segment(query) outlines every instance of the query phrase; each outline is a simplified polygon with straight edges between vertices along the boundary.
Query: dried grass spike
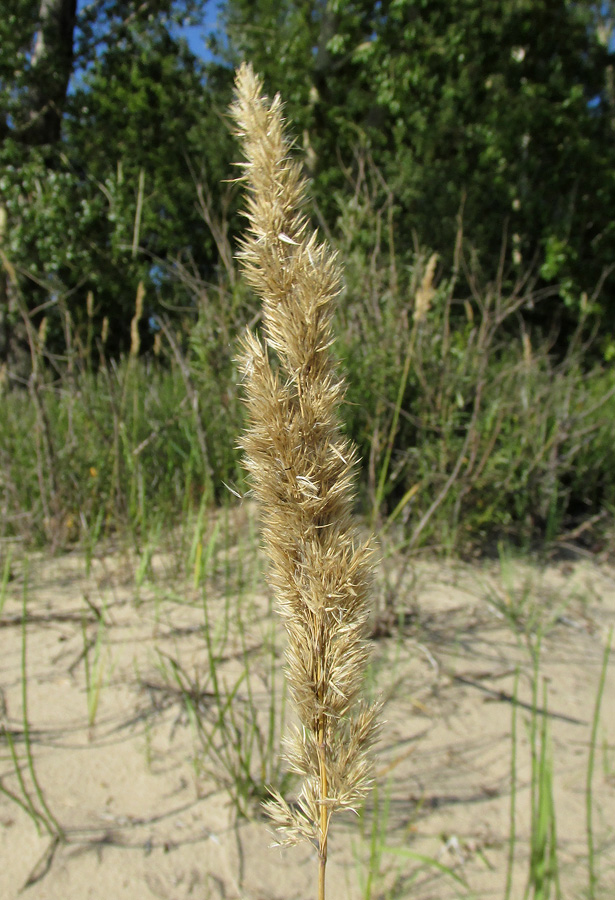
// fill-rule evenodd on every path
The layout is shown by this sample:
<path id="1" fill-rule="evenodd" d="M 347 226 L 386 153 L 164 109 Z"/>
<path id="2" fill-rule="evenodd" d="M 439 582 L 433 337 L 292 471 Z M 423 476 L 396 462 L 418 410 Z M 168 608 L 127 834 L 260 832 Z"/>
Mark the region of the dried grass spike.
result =
<path id="1" fill-rule="evenodd" d="M 417 324 L 424 320 L 428 313 L 431 305 L 431 302 L 436 292 L 433 286 L 436 265 L 438 260 L 438 253 L 433 253 L 428 262 L 420 285 L 416 294 L 413 318 Z"/>
<path id="2" fill-rule="evenodd" d="M 235 101 L 231 109 L 244 152 L 242 181 L 247 185 L 247 230 L 239 255 L 247 281 L 263 301 L 263 341 L 247 331 L 242 343 L 240 362 L 249 422 L 241 443 L 253 490 L 259 504 L 265 546 L 270 562 L 269 579 L 288 633 L 287 676 L 301 725 L 288 744 L 287 761 L 304 779 L 297 803 L 291 806 L 277 793 L 267 805 L 283 844 L 307 838 L 316 844 L 319 855 L 318 900 L 324 899 L 329 822 L 334 810 L 356 806 L 370 785 L 369 749 L 375 733 L 376 711 L 357 704 L 368 656 L 366 636 L 371 551 L 352 526 L 353 470 L 356 455 L 339 431 L 338 409 L 344 390 L 329 353 L 333 341 L 331 318 L 342 275 L 334 253 L 312 232 L 303 210 L 307 187 L 300 165 L 291 156 L 292 142 L 285 133 L 280 96 L 268 100 L 251 66 L 244 64 L 237 72 Z"/>

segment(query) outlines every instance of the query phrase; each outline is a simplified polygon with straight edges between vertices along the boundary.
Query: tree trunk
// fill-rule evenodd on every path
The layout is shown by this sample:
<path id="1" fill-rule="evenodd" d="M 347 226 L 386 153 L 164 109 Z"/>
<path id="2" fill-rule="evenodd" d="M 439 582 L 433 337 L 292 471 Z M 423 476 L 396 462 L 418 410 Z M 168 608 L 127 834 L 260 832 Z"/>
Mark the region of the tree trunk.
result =
<path id="1" fill-rule="evenodd" d="M 21 141 L 33 146 L 54 144 L 59 140 L 63 113 L 69 81 L 73 70 L 74 54 L 73 40 L 76 21 L 76 0 L 40 0 L 38 29 L 31 61 L 31 83 L 25 99 L 24 117 L 20 123 L 19 129 Z"/>

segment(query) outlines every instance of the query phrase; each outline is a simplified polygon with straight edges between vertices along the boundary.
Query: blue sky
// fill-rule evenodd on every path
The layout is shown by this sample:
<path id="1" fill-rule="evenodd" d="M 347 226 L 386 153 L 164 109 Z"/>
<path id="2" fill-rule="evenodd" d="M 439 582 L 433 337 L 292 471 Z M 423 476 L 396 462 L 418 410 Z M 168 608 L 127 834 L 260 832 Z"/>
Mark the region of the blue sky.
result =
<path id="1" fill-rule="evenodd" d="M 185 37 L 192 52 L 201 59 L 209 60 L 213 57 L 206 45 L 206 41 L 208 34 L 215 30 L 220 3 L 215 0 L 208 0 L 205 8 L 203 25 L 195 26 L 189 26 L 177 29 L 177 33 Z"/>

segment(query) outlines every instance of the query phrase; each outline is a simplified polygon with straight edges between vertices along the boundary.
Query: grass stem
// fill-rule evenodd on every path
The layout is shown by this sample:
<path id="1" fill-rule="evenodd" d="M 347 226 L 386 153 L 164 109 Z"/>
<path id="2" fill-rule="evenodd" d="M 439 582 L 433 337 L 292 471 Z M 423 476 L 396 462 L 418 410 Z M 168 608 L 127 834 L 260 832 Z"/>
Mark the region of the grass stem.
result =
<path id="1" fill-rule="evenodd" d="M 63 839 L 64 833 L 62 828 L 48 806 L 36 774 L 31 746 L 28 712 L 27 671 L 27 589 L 28 585 L 27 570 L 25 568 L 22 601 L 21 644 L 21 675 L 22 697 L 22 713 L 24 741 L 28 768 L 33 786 L 44 815 L 39 812 L 38 816 L 43 823 L 49 834 Z"/>
<path id="2" fill-rule="evenodd" d="M 611 650 L 613 634 L 613 627 L 610 628 L 604 651 L 592 722 L 587 773 L 586 792 L 586 814 L 588 857 L 588 900 L 595 900 L 597 880 L 595 865 L 595 851 L 593 827 L 593 776 L 597 733 L 600 716 L 601 706 L 609 658 Z"/>
<path id="3" fill-rule="evenodd" d="M 516 791 L 517 769 L 516 761 L 517 745 L 517 714 L 518 708 L 517 703 L 519 675 L 519 669 L 517 666 L 513 689 L 512 712 L 511 741 L 512 742 L 510 779 L 511 783 L 510 805 L 509 834 L 506 881 L 504 900 L 510 900 L 511 893 L 514 864 L 516 833 Z"/>

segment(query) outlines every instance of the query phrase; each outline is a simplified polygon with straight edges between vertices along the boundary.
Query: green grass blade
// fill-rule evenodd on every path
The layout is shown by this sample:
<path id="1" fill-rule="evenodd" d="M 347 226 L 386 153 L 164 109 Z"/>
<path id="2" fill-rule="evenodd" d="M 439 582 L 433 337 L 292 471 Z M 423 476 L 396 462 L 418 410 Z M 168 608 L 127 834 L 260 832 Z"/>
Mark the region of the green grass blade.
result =
<path id="1" fill-rule="evenodd" d="M 610 628 L 604 652 L 592 722 L 586 784 L 586 817 L 588 856 L 588 900 L 595 900 L 596 894 L 597 879 L 595 867 L 595 849 L 593 827 L 593 788 L 592 788 L 597 734 L 604 688 L 613 635 L 613 627 Z"/>
<path id="2" fill-rule="evenodd" d="M 2 615 L 7 595 L 7 588 L 10 577 L 12 556 L 11 548 L 9 547 L 4 564 L 0 586 L 0 615 Z"/>
<path id="3" fill-rule="evenodd" d="M 467 882 L 450 867 L 431 857 L 413 851 L 405 847 L 392 847 L 388 846 L 383 849 L 385 853 L 394 855 L 419 862 L 448 876 L 463 887 L 466 891 L 470 890 Z"/>
<path id="4" fill-rule="evenodd" d="M 63 830 L 47 804 L 35 771 L 34 763 L 31 746 L 28 716 L 27 676 L 27 574 L 25 571 L 22 605 L 21 642 L 21 672 L 22 694 L 22 706 L 24 741 L 29 772 L 39 802 L 46 816 L 45 825 L 50 834 L 63 838 Z"/>
<path id="5" fill-rule="evenodd" d="M 27 789 L 22 775 L 21 768 L 14 744 L 12 736 L 7 730 L 5 734 L 11 755 L 13 766 L 24 801 L 22 802 L 15 794 L 14 798 L 18 805 L 28 813 L 35 825 L 39 834 L 41 833 L 40 828 L 41 823 L 49 833 L 49 828 L 44 816 L 35 807 Z M 2 791 L 8 796 L 14 797 L 6 788 L 2 787 Z"/>
<path id="6" fill-rule="evenodd" d="M 518 709 L 517 705 L 519 674 L 519 669 L 517 666 L 513 688 L 512 711 L 511 740 L 512 744 L 511 753 L 511 772 L 510 825 L 505 893 L 504 900 L 510 900 L 514 864 L 516 833 L 516 797 L 517 761 L 516 757 L 517 751 L 517 715 Z"/>

